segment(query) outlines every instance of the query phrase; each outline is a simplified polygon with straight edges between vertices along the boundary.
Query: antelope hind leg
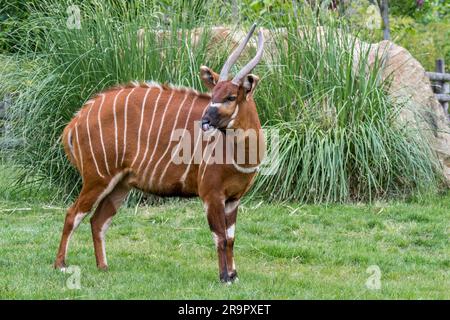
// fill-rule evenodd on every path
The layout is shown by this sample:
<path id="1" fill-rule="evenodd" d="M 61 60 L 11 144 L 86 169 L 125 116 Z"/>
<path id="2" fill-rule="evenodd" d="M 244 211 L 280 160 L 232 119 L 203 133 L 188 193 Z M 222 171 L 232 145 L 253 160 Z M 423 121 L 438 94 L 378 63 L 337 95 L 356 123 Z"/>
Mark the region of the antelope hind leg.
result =
<path id="1" fill-rule="evenodd" d="M 117 212 L 118 209 L 127 195 L 130 189 L 129 187 L 119 183 L 113 190 L 113 191 L 102 200 L 94 213 L 90 221 L 96 259 L 97 267 L 102 270 L 106 270 L 108 267 L 105 246 L 105 235 L 113 217 Z"/>
<path id="2" fill-rule="evenodd" d="M 91 188 L 84 185 L 79 196 L 73 205 L 68 210 L 66 215 L 59 248 L 54 264 L 54 268 L 58 269 L 62 269 L 66 267 L 66 257 L 71 236 L 83 219 L 90 211 L 100 195 L 106 187 L 102 185 L 97 185 Z"/>

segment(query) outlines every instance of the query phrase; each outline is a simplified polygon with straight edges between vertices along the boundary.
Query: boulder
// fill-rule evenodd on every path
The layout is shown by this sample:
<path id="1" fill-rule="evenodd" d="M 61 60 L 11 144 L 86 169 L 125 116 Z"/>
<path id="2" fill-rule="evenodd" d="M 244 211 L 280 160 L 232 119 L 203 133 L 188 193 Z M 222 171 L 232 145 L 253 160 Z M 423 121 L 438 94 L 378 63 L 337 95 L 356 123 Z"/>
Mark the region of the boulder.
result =
<path id="1" fill-rule="evenodd" d="M 391 97 L 396 101 L 402 104 L 403 107 L 399 115 L 401 121 L 411 124 L 423 131 L 429 138 L 433 149 L 437 154 L 442 166 L 447 183 L 450 183 L 450 125 L 448 117 L 445 113 L 443 108 L 436 98 L 432 90 L 431 83 L 422 65 L 404 48 L 386 40 L 375 44 L 370 44 L 369 60 L 369 64 L 372 64 L 377 56 L 384 60 L 383 78 L 391 77 L 389 91 Z"/>

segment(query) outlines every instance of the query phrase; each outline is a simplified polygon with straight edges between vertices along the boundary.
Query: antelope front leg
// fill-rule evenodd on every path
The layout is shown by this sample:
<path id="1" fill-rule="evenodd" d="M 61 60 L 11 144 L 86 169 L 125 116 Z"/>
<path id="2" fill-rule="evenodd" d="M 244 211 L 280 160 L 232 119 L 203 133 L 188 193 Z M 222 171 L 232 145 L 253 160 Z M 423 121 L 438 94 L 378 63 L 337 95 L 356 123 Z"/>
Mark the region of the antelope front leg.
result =
<path id="1" fill-rule="evenodd" d="M 234 260 L 234 252 L 235 230 L 239 200 L 226 201 L 225 206 L 226 232 L 227 244 L 226 248 L 227 266 L 228 275 L 231 281 L 237 280 L 237 273 Z"/>
<path id="2" fill-rule="evenodd" d="M 226 227 L 225 210 L 225 206 L 224 201 L 215 197 L 209 198 L 204 199 L 204 203 L 208 222 L 210 227 L 217 251 L 218 256 L 219 272 L 220 282 L 230 282 L 231 280 L 228 274 L 227 259 L 226 250 L 227 246 Z"/>

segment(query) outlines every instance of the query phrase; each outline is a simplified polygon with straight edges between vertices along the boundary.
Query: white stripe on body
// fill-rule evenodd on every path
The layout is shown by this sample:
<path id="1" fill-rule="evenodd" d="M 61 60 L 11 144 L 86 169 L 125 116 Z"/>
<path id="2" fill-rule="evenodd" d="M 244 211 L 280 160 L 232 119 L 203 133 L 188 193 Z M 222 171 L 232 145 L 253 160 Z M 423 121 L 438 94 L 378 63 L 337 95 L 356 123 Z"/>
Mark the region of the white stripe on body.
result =
<path id="1" fill-rule="evenodd" d="M 193 100 L 184 124 L 184 130 L 188 131 L 187 130 L 187 126 L 191 112 L 198 98 L 198 96 L 196 96 Z M 169 167 L 171 163 L 172 159 L 169 161 L 168 161 L 161 175 L 159 180 L 159 184 L 161 184 L 162 179 L 165 175 L 165 174 Z M 178 143 L 176 149 L 174 153 L 175 154 L 178 152 L 181 145 L 181 143 Z"/>
<path id="2" fill-rule="evenodd" d="M 104 143 L 102 130 L 101 119 L 101 112 L 104 102 L 105 98 L 105 94 L 101 94 L 102 99 L 99 107 L 98 114 L 98 119 L 99 129 L 100 139 L 103 151 L 106 170 L 109 176 L 110 174 L 111 176 L 107 159 L 106 149 Z"/>
<path id="3" fill-rule="evenodd" d="M 89 116 L 92 109 L 92 106 L 95 105 L 95 101 L 94 103 L 90 105 L 86 119 L 86 123 L 88 136 L 89 144 L 91 153 L 96 169 L 97 172 L 100 177 L 104 178 L 104 175 L 100 172 L 95 156 L 93 149 L 92 141 L 90 131 L 89 120 Z"/>
<path id="4" fill-rule="evenodd" d="M 185 181 L 190 170 L 190 168 L 194 159 L 199 142 L 203 141 L 202 140 L 202 133 L 201 131 L 195 143 L 193 153 L 192 153 L 190 161 L 187 167 L 180 180 L 183 186 L 183 189 L 185 186 Z M 202 113 L 202 117 L 203 117 L 206 111 L 209 104 L 209 101 L 208 103 L 204 108 L 203 112 Z M 197 128 L 194 128 L 194 132 L 196 129 Z"/>
<path id="5" fill-rule="evenodd" d="M 124 111 L 124 132 L 123 147 L 122 154 L 121 165 L 123 165 L 124 160 L 126 152 L 126 142 L 127 124 L 127 117 L 128 101 L 130 96 L 134 91 L 137 88 L 133 88 L 129 93 L 126 98 L 125 102 Z"/>
<path id="6" fill-rule="evenodd" d="M 150 165 L 151 164 L 157 148 L 159 142 L 161 130 L 163 125 L 164 125 L 164 121 L 168 107 L 169 106 L 171 102 L 175 91 L 173 89 L 170 96 L 170 97 L 167 102 L 163 113 L 163 116 L 160 121 L 160 126 L 158 132 L 157 139 L 152 153 L 149 161 L 148 162 L 143 174 L 144 180 L 147 175 Z M 149 185 L 150 187 L 152 186 L 150 185 Z"/>
<path id="7" fill-rule="evenodd" d="M 123 87 L 116 95 L 114 99 L 113 106 L 114 121 L 115 135 L 115 166 L 117 169 L 118 165 L 118 128 L 117 124 L 116 105 L 118 96 L 124 91 Z"/>
<path id="8" fill-rule="evenodd" d="M 166 149 L 154 167 L 151 175 L 149 180 L 149 184 L 151 185 L 157 168 L 166 155 L 170 149 L 171 143 L 170 145 L 170 141 L 169 141 Z M 179 115 L 181 110 L 183 109 L 185 102 L 189 95 L 187 91 L 178 109 L 172 128 L 171 132 L 173 132 L 175 129 L 178 122 Z M 158 184 L 162 183 L 161 182 L 162 176 L 161 174 Z M 170 163 L 170 160 L 167 162 Z M 191 103 L 191 107 L 192 109 L 192 105 Z"/>
<path id="9" fill-rule="evenodd" d="M 149 148 L 151 133 L 153 126 L 154 121 L 160 98 L 163 91 L 163 90 L 159 85 L 159 90 L 160 90 L 157 98 L 155 102 L 154 109 L 150 126 L 147 136 L 146 146 L 144 155 L 137 170 L 139 173 L 142 166 L 142 165 L 147 156 Z"/>
<path id="10" fill-rule="evenodd" d="M 146 91 L 141 107 L 141 115 L 139 127 L 138 132 L 138 136 L 137 145 L 136 154 L 131 164 L 131 167 L 133 167 L 140 153 L 140 146 L 141 134 L 143 122 L 144 117 L 145 105 L 148 95 L 152 88 L 148 88 Z"/>

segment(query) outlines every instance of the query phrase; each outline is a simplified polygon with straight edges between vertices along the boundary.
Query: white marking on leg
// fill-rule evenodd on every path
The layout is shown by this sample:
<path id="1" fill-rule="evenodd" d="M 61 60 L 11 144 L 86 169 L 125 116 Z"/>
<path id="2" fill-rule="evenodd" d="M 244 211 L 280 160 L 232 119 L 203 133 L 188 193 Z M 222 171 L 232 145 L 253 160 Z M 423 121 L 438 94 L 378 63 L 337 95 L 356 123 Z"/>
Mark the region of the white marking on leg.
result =
<path id="1" fill-rule="evenodd" d="M 225 214 L 228 215 L 232 213 L 238 206 L 240 202 L 240 200 L 234 200 L 236 201 L 226 202 L 225 205 Z"/>
<path id="2" fill-rule="evenodd" d="M 172 100 L 173 96 L 175 92 L 176 91 L 172 90 L 170 97 L 167 102 L 164 110 L 163 115 L 161 119 L 157 137 L 155 145 L 149 161 L 148 162 L 146 167 L 144 171 L 144 176 L 143 174 L 144 180 L 147 175 L 151 162 L 152 164 L 153 158 L 157 149 L 160 137 L 161 130 L 163 125 L 164 125 L 164 121 L 166 114 L 168 108 Z"/>
<path id="3" fill-rule="evenodd" d="M 163 89 L 159 86 L 158 85 L 159 90 L 160 90 L 157 98 L 155 102 L 154 109 L 150 126 L 147 136 L 146 146 L 145 150 L 144 155 L 141 161 L 137 171 L 138 172 L 140 171 L 141 167 L 145 160 L 146 159 L 149 148 L 150 139 L 156 112 L 157 110 L 160 98 L 163 91 Z"/>
<path id="4" fill-rule="evenodd" d="M 87 214 L 88 213 L 80 213 L 76 215 L 74 221 L 74 225 L 73 230 L 75 230 L 79 225 L 84 218 Z"/>
<path id="5" fill-rule="evenodd" d="M 97 199 L 92 208 L 96 208 L 100 202 L 104 199 L 104 197 L 111 193 L 111 192 L 123 178 L 125 174 L 126 173 L 122 171 L 114 176 L 110 181 L 107 187 L 100 195 Z"/>
<path id="6" fill-rule="evenodd" d="M 141 134 L 144 117 L 145 105 L 148 95 L 151 90 L 151 88 L 148 88 L 146 91 L 142 104 L 141 109 L 141 115 L 139 127 L 138 132 L 137 149 L 136 154 L 132 162 L 131 167 L 133 167 L 140 153 L 140 146 Z"/>
<path id="7" fill-rule="evenodd" d="M 98 121 L 99 127 L 100 139 L 103 151 L 106 170 L 109 176 L 111 174 L 109 168 L 109 167 L 107 159 L 106 149 L 104 143 L 102 130 L 101 119 L 101 112 L 104 102 L 105 98 L 105 94 L 101 94 L 100 96 L 102 97 L 101 103 L 99 107 L 98 114 Z"/>
<path id="8" fill-rule="evenodd" d="M 235 224 L 231 225 L 226 231 L 227 239 L 234 239 L 235 231 Z"/>
<path id="9" fill-rule="evenodd" d="M 217 249 L 219 246 L 219 239 L 218 235 L 214 232 L 212 232 L 212 235 L 215 246 Z"/>
<path id="10" fill-rule="evenodd" d="M 123 165 L 124 160 L 126 152 L 126 148 L 127 130 L 127 117 L 128 101 L 130 96 L 136 88 L 133 88 L 129 93 L 126 98 L 124 109 L 124 133 L 123 146 L 123 150 L 121 162 L 121 165 Z"/>
<path id="11" fill-rule="evenodd" d="M 73 233 L 77 228 L 83 219 L 88 213 L 88 212 L 85 213 L 81 212 L 76 214 L 74 220 L 72 229 L 69 234 L 67 238 L 64 254 L 64 260 L 66 259 L 68 250 L 69 243 Z"/>
<path id="12" fill-rule="evenodd" d="M 124 91 L 123 87 L 116 95 L 114 99 L 113 106 L 114 123 L 115 133 L 115 166 L 117 169 L 118 165 L 118 128 L 117 124 L 116 105 L 118 96 Z"/>
<path id="13" fill-rule="evenodd" d="M 100 235 L 101 244 L 102 248 L 103 261 L 104 265 L 107 265 L 107 261 L 105 243 L 105 235 L 111 223 L 113 217 L 109 217 L 104 223 L 101 228 Z"/>
<path id="14" fill-rule="evenodd" d="M 96 169 L 97 172 L 100 177 L 104 178 L 104 175 L 100 172 L 95 156 L 93 149 L 93 147 L 90 133 L 89 118 L 90 113 L 93 105 L 90 105 L 90 106 L 86 119 L 87 125 L 86 123 L 87 129 L 88 137 L 90 148 L 91 153 Z"/>
<path id="15" fill-rule="evenodd" d="M 150 179 L 149 180 L 150 185 L 151 185 L 154 177 L 154 175 L 159 165 L 169 151 L 171 146 L 170 142 L 169 142 L 166 149 L 158 161 L 153 168 Z M 181 104 L 178 109 L 171 131 L 172 132 L 174 131 L 178 122 L 179 115 L 181 110 L 183 109 L 185 101 L 187 100 L 188 94 L 186 91 L 184 98 L 181 103 Z M 163 175 L 161 174 L 158 184 L 161 184 L 161 182 Z M 167 162 L 170 163 L 170 160 Z M 192 108 L 192 103 L 191 106 Z"/>

